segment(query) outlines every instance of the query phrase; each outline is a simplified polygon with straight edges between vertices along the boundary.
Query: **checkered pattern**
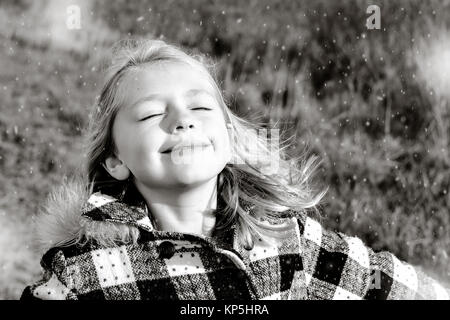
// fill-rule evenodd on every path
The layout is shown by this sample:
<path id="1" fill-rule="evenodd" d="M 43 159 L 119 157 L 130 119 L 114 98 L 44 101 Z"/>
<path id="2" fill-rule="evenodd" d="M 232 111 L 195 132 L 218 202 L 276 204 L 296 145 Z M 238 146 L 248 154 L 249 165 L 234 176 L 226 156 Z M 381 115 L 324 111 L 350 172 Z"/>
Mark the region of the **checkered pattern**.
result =
<path id="1" fill-rule="evenodd" d="M 94 193 L 83 207 L 82 214 L 86 219 L 124 224 L 140 228 L 140 236 L 137 243 L 105 248 L 91 242 L 83 246 L 56 247 L 48 251 L 40 260 L 45 272 L 42 280 L 25 288 L 21 299 L 221 299 L 407 299 L 449 299 L 448 291 L 432 279 L 387 252 L 376 253 L 362 243 L 360 239 L 325 230 L 318 222 L 301 214 L 296 214 L 286 220 L 294 225 L 289 237 L 277 244 L 268 243 L 261 239 L 256 239 L 253 250 L 247 250 L 241 246 L 234 227 L 219 237 L 206 237 L 174 232 L 156 231 L 147 215 L 147 209 L 144 204 L 132 204 L 101 193 Z M 161 256 L 161 244 L 169 241 L 173 250 L 169 256 Z"/>
<path id="2" fill-rule="evenodd" d="M 341 233 L 326 230 L 316 221 L 307 217 L 298 218 L 302 229 L 303 262 L 307 288 L 310 299 L 437 299 L 449 299 L 450 290 L 444 288 L 434 280 L 412 266 L 401 261 L 389 252 L 381 252 L 377 253 L 365 246 L 359 238 L 347 236 Z"/>

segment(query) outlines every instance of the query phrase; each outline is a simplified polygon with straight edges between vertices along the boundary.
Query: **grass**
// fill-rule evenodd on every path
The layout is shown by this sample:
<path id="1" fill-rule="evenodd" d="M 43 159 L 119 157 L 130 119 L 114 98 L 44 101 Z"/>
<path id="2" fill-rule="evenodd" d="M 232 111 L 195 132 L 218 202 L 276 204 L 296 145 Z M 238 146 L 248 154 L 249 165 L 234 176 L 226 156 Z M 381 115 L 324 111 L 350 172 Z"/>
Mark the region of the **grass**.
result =
<path id="1" fill-rule="evenodd" d="M 124 0 L 113 1 L 97 0 L 89 7 L 88 2 L 79 0 L 83 13 L 82 30 L 68 32 L 58 13 L 64 6 L 53 1 L 33 2 L 24 0 L 3 2 L 0 11 L 0 35 L 2 42 L 0 65 L 0 181 L 1 257 L 0 298 L 17 298 L 23 286 L 38 277 L 37 255 L 26 245 L 30 239 L 31 220 L 51 187 L 76 170 L 82 161 L 81 144 L 88 113 L 97 93 L 99 58 L 112 42 L 130 35 L 142 35 L 165 39 L 216 59 L 218 78 L 233 109 L 243 115 L 260 114 L 267 123 L 279 123 L 287 133 L 298 135 L 292 154 L 302 152 L 306 146 L 324 160 L 316 180 L 331 187 L 323 205 L 326 227 L 360 237 L 375 250 L 389 250 L 402 259 L 419 266 L 440 280 L 449 283 L 450 207 L 449 115 L 450 99 L 445 89 L 450 72 L 444 63 L 450 27 L 448 4 L 437 1 L 378 1 L 381 11 L 381 30 L 366 30 L 365 23 L 368 1 L 352 0 L 341 2 L 315 1 L 251 1 L 244 4 L 237 1 L 141 1 L 132 5 Z M 60 31 L 64 36 L 49 35 L 48 30 Z"/>

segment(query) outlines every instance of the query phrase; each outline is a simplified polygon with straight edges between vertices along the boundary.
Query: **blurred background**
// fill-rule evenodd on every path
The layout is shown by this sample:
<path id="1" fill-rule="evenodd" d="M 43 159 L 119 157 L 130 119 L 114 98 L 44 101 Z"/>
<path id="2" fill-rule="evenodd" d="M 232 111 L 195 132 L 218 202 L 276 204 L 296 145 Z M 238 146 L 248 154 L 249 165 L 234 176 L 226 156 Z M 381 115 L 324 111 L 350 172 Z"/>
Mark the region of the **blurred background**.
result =
<path id="1" fill-rule="evenodd" d="M 115 41 L 131 36 L 160 38 L 207 55 L 217 61 L 218 78 L 232 109 L 242 116 L 260 115 L 260 121 L 280 125 L 287 135 L 296 134 L 295 147 L 290 151 L 294 156 L 309 147 L 309 152 L 319 155 L 324 160 L 316 176 L 320 186 L 331 186 L 322 206 L 325 227 L 361 237 L 366 244 L 377 250 L 389 250 L 405 261 L 414 264 L 450 287 L 450 189 L 450 153 L 450 1 L 365 1 L 361 0 L 335 1 L 307 0 L 239 1 L 192 0 L 186 1 L 66 0 L 0 0 L 0 299 L 18 299 L 25 285 L 40 278 L 39 253 L 32 249 L 32 218 L 38 211 L 51 188 L 76 171 L 83 160 L 81 148 L 89 112 L 99 90 L 101 59 Z M 380 29 L 367 29 L 366 20 L 372 15 L 366 12 L 367 6 L 376 4 L 380 9 Z M 80 28 L 71 19 L 76 12 L 71 5 L 80 9 Z"/>

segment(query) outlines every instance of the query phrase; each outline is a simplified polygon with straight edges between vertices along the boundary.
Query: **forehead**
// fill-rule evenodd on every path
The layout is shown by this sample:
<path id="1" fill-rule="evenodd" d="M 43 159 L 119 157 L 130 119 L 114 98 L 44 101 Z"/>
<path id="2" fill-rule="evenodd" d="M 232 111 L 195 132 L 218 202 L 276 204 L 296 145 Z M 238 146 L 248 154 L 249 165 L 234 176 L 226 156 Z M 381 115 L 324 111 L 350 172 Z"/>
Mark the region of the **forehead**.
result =
<path id="1" fill-rule="evenodd" d="M 127 104 L 131 104 L 143 96 L 153 94 L 164 96 L 183 95 L 187 92 L 195 90 L 205 91 L 215 96 L 215 90 L 210 78 L 205 72 L 191 66 L 186 63 L 178 62 L 159 62 L 146 65 L 128 74 L 124 85 Z"/>

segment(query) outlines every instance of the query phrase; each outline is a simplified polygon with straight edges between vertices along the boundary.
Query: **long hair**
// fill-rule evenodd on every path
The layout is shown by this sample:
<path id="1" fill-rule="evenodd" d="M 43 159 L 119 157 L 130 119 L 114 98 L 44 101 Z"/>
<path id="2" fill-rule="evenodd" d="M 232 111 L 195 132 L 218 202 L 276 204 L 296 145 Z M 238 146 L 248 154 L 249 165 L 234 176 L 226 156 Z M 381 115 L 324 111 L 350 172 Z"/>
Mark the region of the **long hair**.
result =
<path id="1" fill-rule="evenodd" d="M 223 205 L 217 218 L 216 230 L 225 230 L 236 225 L 240 240 L 246 248 L 252 248 L 255 237 L 264 238 L 268 240 L 283 238 L 292 227 L 282 223 L 267 223 L 267 221 L 280 221 L 280 218 L 292 216 L 293 212 L 317 211 L 317 207 L 326 190 L 319 192 L 312 190 L 310 183 L 311 174 L 318 165 L 317 158 L 288 159 L 284 148 L 289 147 L 289 143 L 274 138 L 267 144 L 267 137 L 258 133 L 265 132 L 263 128 L 237 116 L 229 109 L 217 84 L 214 64 L 203 56 L 189 54 L 177 47 L 160 40 L 133 39 L 119 42 L 112 50 L 112 61 L 107 71 L 104 84 L 90 118 L 86 144 L 86 166 L 88 183 L 93 191 L 100 190 L 104 187 L 115 188 L 119 192 L 129 181 L 123 182 L 116 180 L 110 176 L 102 165 L 107 157 L 114 154 L 116 150 L 112 134 L 112 126 L 118 111 L 124 104 L 124 95 L 122 83 L 128 73 L 137 71 L 146 65 L 158 62 L 180 62 L 185 63 L 205 74 L 215 89 L 216 97 L 221 106 L 229 124 L 232 138 L 231 144 L 234 157 L 225 167 L 218 177 L 218 195 Z M 272 172 L 266 172 L 269 166 L 276 167 Z"/>

